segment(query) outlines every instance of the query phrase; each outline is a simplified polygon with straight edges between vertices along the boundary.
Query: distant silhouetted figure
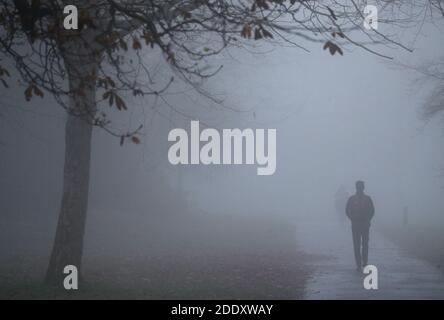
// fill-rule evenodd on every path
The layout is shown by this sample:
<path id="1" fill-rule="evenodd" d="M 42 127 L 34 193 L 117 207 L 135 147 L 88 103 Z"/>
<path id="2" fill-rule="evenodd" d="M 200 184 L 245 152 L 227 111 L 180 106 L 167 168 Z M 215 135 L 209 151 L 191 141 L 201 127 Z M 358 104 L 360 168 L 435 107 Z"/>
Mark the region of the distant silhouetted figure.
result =
<path id="1" fill-rule="evenodd" d="M 349 197 L 349 193 L 348 193 L 343 185 L 341 185 L 336 192 L 335 197 L 335 206 L 336 212 L 338 215 L 339 222 L 342 224 L 346 222 L 346 218 L 344 215 L 344 213 L 346 206 L 347 201 Z"/>
<path id="2" fill-rule="evenodd" d="M 371 219 L 374 215 L 374 206 L 372 200 L 368 195 L 364 194 L 364 190 L 365 186 L 363 181 L 356 181 L 356 194 L 350 197 L 347 202 L 346 209 L 346 213 L 350 220 L 351 220 L 354 250 L 355 259 L 358 271 L 361 271 L 363 266 L 366 266 L 368 262 L 368 253 L 369 231 Z M 361 245 L 362 247 L 362 253 L 361 250 Z"/>
<path id="3" fill-rule="evenodd" d="M 403 223 L 404 227 L 407 227 L 409 223 L 409 219 L 408 208 L 409 207 L 405 206 L 403 212 Z"/>

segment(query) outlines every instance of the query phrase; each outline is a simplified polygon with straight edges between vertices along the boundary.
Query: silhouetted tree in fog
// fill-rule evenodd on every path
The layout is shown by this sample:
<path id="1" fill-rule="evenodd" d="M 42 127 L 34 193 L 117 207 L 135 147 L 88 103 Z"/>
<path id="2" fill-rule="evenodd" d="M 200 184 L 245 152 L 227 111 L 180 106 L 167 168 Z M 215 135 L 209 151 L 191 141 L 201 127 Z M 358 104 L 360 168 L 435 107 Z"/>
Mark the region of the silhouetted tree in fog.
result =
<path id="1" fill-rule="evenodd" d="M 98 127 L 117 137 L 122 144 L 128 141 L 138 144 L 142 127 L 137 125 L 132 131 L 121 131 L 112 126 L 105 110 L 110 107 L 123 111 L 128 110 L 124 95 L 162 97 L 173 81 L 153 78 L 151 67 L 144 56 L 161 52 L 178 78 L 193 86 L 199 93 L 206 94 L 199 85 L 202 81 L 216 73 L 220 67 L 211 65 L 210 57 L 218 54 L 229 45 L 241 47 L 251 40 L 262 40 L 293 45 L 302 48 L 304 41 L 317 42 L 332 55 L 343 54 L 342 45 L 351 43 L 379 55 L 365 44 L 385 42 L 403 46 L 375 30 L 364 30 L 362 10 L 367 1 L 348 1 L 246 0 L 232 1 L 210 0 L 27 0 L 0 0 L 0 80 L 6 89 L 10 84 L 9 78 L 18 76 L 24 85 L 25 99 L 41 98 L 49 92 L 67 112 L 65 135 L 65 156 L 62 201 L 55 239 L 46 278 L 48 283 L 57 283 L 63 275 L 63 268 L 69 264 L 77 266 L 80 271 L 87 209 L 92 129 Z M 79 11 L 79 30 L 63 29 L 64 9 L 65 5 L 76 5 Z M 385 8 L 389 14 L 396 11 L 397 1 L 374 1 L 381 8 Z M 352 40 L 354 29 L 368 36 L 366 43 Z M 391 23 L 389 15 L 385 21 Z"/>
<path id="2" fill-rule="evenodd" d="M 423 119 L 427 121 L 432 119 L 439 115 L 441 115 L 444 110 L 444 58 L 442 57 L 436 60 L 424 63 L 418 66 L 414 66 L 401 64 L 401 67 L 411 69 L 417 72 L 421 75 L 421 82 L 428 82 L 432 84 L 433 88 L 426 100 L 423 106 L 422 115 Z M 440 0 L 427 0 L 425 3 L 420 9 L 424 10 L 427 14 L 422 16 L 420 22 L 423 23 L 427 20 L 440 24 L 444 23 L 444 2 Z"/>

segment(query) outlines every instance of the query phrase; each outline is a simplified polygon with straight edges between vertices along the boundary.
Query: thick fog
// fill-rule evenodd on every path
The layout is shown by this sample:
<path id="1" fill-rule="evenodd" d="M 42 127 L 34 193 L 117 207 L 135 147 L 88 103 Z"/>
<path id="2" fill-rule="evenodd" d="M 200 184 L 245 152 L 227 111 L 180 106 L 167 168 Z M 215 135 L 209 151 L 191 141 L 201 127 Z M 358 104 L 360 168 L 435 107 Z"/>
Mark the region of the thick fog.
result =
<path id="1" fill-rule="evenodd" d="M 295 233 L 308 222 L 327 224 L 337 220 L 334 195 L 342 185 L 350 195 L 355 193 L 355 180 L 364 180 L 367 192 L 375 204 L 374 228 L 402 225 L 404 208 L 408 206 L 409 224 L 444 228 L 443 176 L 444 156 L 442 145 L 444 131 L 440 117 L 427 122 L 421 118 L 422 108 L 433 87 L 433 82 L 424 82 L 418 72 L 400 65 L 417 66 L 441 58 L 444 47 L 441 25 L 426 24 L 420 31 L 404 32 L 402 41 L 412 47 L 413 52 L 391 46 L 375 46 L 376 50 L 394 58 L 390 61 L 351 45 L 344 48 L 344 56 L 332 56 L 317 43 L 306 44 L 307 52 L 291 46 L 255 46 L 251 50 L 231 48 L 210 63 L 224 68 L 202 85 L 211 98 L 198 93 L 178 79 L 164 98 L 129 99 L 129 111 L 111 111 L 113 123 L 120 130 L 130 129 L 142 122 L 144 126 L 140 145 L 127 142 L 121 147 L 118 139 L 99 128 L 94 129 L 84 268 L 106 273 L 109 265 L 102 262 L 103 257 L 129 259 L 128 264 L 139 265 L 135 257 L 168 255 L 181 260 L 180 250 L 188 250 L 186 255 L 208 246 L 212 257 L 225 250 L 282 250 L 288 245 L 279 237 L 284 227 Z M 26 103 L 23 95 L 24 87 L 16 85 L 9 89 L 2 89 L 0 121 L 0 206 L 2 226 L 0 252 L 4 265 L 19 265 L 18 270 L 32 269 L 34 260 L 39 275 L 44 273 L 54 237 L 62 191 L 65 113 L 48 95 Z M 168 132 L 175 127 L 189 130 L 191 120 L 200 120 L 202 128 L 272 128 L 277 130 L 276 172 L 269 176 L 256 175 L 256 165 L 171 165 L 168 160 Z M 172 73 L 159 57 L 159 72 L 167 80 Z M 317 240 L 324 247 L 332 235 L 327 233 Z M 299 249 L 308 253 L 306 248 L 298 245 Z"/>

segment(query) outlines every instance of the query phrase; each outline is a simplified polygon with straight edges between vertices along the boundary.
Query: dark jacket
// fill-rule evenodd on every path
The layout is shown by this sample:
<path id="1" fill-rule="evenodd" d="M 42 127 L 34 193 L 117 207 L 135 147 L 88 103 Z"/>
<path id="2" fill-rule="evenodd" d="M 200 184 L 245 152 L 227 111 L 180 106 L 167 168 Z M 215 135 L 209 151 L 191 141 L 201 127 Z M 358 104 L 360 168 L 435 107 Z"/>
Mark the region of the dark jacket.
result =
<path id="1" fill-rule="evenodd" d="M 346 213 L 350 220 L 354 223 L 366 223 L 370 224 L 371 219 L 374 215 L 374 206 L 372 201 L 370 197 L 364 194 L 355 194 L 348 199 L 346 207 Z"/>

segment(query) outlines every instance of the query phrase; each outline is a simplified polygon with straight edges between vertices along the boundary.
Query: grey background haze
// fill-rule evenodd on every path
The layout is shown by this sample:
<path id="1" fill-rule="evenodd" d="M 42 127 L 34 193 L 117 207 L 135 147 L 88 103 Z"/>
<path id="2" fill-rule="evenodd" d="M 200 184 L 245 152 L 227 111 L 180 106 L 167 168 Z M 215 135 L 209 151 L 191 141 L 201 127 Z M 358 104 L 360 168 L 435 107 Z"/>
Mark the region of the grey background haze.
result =
<path id="1" fill-rule="evenodd" d="M 321 221 L 335 219 L 334 194 L 341 184 L 353 193 L 355 180 L 362 179 L 376 206 L 375 224 L 401 223 L 403 207 L 408 205 L 412 221 L 423 224 L 444 226 L 444 179 L 440 176 L 444 163 L 443 139 L 444 132 L 440 118 L 425 124 L 418 115 L 431 86 L 413 83 L 418 76 L 415 72 L 397 67 L 391 62 L 354 47 L 347 47 L 343 56 L 331 56 L 318 44 L 309 44 L 307 52 L 291 47 L 257 47 L 252 54 L 243 50 L 231 49 L 213 63 L 223 65 L 223 69 L 203 86 L 215 97 L 224 99 L 223 106 L 217 105 L 181 84 L 177 84 L 167 97 L 174 110 L 161 100 L 132 101 L 129 112 L 114 116 L 117 125 L 124 129 L 132 127 L 142 116 L 145 126 L 141 145 L 127 143 L 121 147 L 117 139 L 98 129 L 94 133 L 87 235 L 87 252 L 107 245 L 116 251 L 125 248 L 118 235 L 126 234 L 126 242 L 133 229 L 141 233 L 150 225 L 153 216 L 185 216 L 189 210 L 211 215 L 237 215 L 253 220 L 262 215 L 292 221 L 308 220 Z M 2 88 L 0 122 L 0 207 L 3 227 L 11 231 L 2 234 L 2 254 L 9 255 L 19 248 L 29 247 L 28 229 L 14 226 L 25 221 L 28 226 L 39 225 L 46 231 L 43 243 L 48 256 L 60 205 L 63 166 L 64 112 L 48 97 L 27 103 L 23 96 L 23 87 L 7 90 Z M 176 127 L 189 128 L 190 120 L 197 120 L 216 128 L 277 128 L 277 170 L 273 176 L 256 176 L 256 166 L 189 166 L 175 167 L 169 164 L 167 157 L 169 130 Z M 381 47 L 377 49 L 394 57 L 395 61 L 416 65 L 443 57 L 442 25 L 425 25 L 420 32 L 412 31 L 403 35 L 404 41 L 414 47 L 413 54 L 400 49 Z M 107 236 L 99 241 L 91 240 L 100 228 Z M 156 241 L 170 241 L 174 234 L 167 233 Z M 205 229 L 205 225 L 194 224 L 195 229 Z M 136 249 L 140 241 L 129 246 Z"/>

